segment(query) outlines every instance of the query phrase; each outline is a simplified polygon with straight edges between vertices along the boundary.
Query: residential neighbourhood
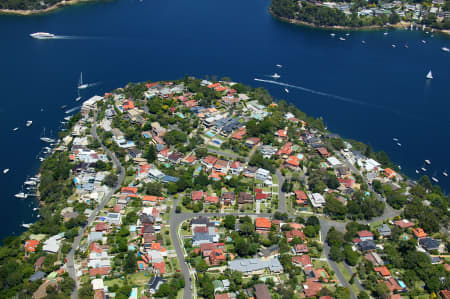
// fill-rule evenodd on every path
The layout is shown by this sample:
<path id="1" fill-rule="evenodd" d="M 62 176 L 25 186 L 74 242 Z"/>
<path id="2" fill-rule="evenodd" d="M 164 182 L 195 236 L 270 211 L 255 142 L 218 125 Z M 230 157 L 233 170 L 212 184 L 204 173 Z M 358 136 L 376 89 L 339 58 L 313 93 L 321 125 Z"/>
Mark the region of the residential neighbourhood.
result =
<path id="1" fill-rule="evenodd" d="M 67 190 L 58 206 L 51 200 L 42 200 L 43 210 L 47 204 L 55 209 L 42 217 L 56 222 L 51 231 L 39 232 L 49 221 L 35 224 L 20 243 L 26 263 L 30 263 L 26 292 L 35 298 L 43 298 L 52 294 L 75 294 L 80 298 L 345 298 L 447 298 L 449 286 L 447 197 L 425 177 L 417 182 L 409 180 L 383 152 L 376 153 L 367 145 L 340 137 L 327 131 L 322 120 L 309 117 L 284 101 L 273 102 L 266 92 L 226 80 L 203 80 L 187 77 L 179 81 L 130 84 L 84 102 L 80 113 L 74 116 L 53 155 L 68 165 L 62 186 L 41 188 L 51 199 L 56 189 Z M 41 173 L 41 183 L 46 186 L 48 173 L 45 168 L 57 167 L 48 162 Z"/>

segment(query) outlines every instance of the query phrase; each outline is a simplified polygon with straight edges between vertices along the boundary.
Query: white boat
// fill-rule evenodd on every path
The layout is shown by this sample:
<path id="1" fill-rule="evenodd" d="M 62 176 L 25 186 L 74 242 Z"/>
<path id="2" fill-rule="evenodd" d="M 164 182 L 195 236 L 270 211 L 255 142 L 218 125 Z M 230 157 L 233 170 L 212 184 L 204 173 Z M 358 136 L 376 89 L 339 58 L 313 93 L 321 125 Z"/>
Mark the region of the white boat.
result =
<path id="1" fill-rule="evenodd" d="M 431 163 L 431 161 L 427 159 L 425 160 L 424 160 L 426 164 L 430 165 Z"/>
<path id="2" fill-rule="evenodd" d="M 342 41 L 345 41 L 346 39 L 342 37 L 338 38 Z"/>
<path id="3" fill-rule="evenodd" d="M 279 74 L 275 73 L 271 76 L 271 77 L 275 79 L 277 79 L 281 77 Z"/>
<path id="4" fill-rule="evenodd" d="M 289 90 L 286 88 L 284 89 L 286 93 L 289 93 Z"/>
<path id="5" fill-rule="evenodd" d="M 22 224 L 22 227 L 26 228 L 30 228 L 32 224 L 33 223 L 29 223 L 27 224 Z"/>
<path id="6" fill-rule="evenodd" d="M 55 38 L 55 35 L 50 33 L 44 32 L 38 32 L 30 34 L 31 37 L 37 39 L 50 39 Z"/>
<path id="7" fill-rule="evenodd" d="M 40 179 L 36 177 L 31 177 L 30 180 L 38 182 L 40 181 Z"/>
<path id="8" fill-rule="evenodd" d="M 386 36 L 387 34 L 388 36 L 388 32 L 387 32 L 382 33 Z"/>
<path id="9" fill-rule="evenodd" d="M 37 183 L 35 181 L 29 180 L 27 181 L 25 181 L 24 184 L 27 185 L 35 186 Z"/>
<path id="10" fill-rule="evenodd" d="M 7 168 L 3 170 L 3 174 L 7 174 L 8 173 L 10 169 L 8 168 Z"/>
<path id="11" fill-rule="evenodd" d="M 18 198 L 26 198 L 29 196 L 23 192 L 21 192 L 14 195 L 14 196 Z"/>
<path id="12" fill-rule="evenodd" d="M 279 68 L 280 68 L 284 67 L 280 64 L 277 64 L 275 65 Z"/>
<path id="13" fill-rule="evenodd" d="M 19 130 L 19 128 L 17 127 L 12 130 L 15 131 Z"/>
<path id="14" fill-rule="evenodd" d="M 47 137 L 41 137 L 40 140 L 47 143 L 52 143 L 56 141 L 57 140 Z"/>
<path id="15" fill-rule="evenodd" d="M 445 52 L 450 52 L 450 49 L 446 47 L 442 47 L 441 50 Z"/>
<path id="16" fill-rule="evenodd" d="M 426 172 L 428 170 L 424 167 L 423 167 L 420 169 L 424 172 Z"/>
<path id="17" fill-rule="evenodd" d="M 42 157 L 39 157 L 39 160 L 42 162 L 46 159 Z"/>
<path id="18" fill-rule="evenodd" d="M 408 48 L 408 45 L 406 44 L 403 46 L 406 48 Z"/>
<path id="19" fill-rule="evenodd" d="M 401 143 L 397 143 L 397 145 L 401 147 L 403 145 Z"/>
<path id="20" fill-rule="evenodd" d="M 364 44 L 366 43 L 365 40 L 362 40 L 361 43 Z"/>
<path id="21" fill-rule="evenodd" d="M 76 98 L 75 101 L 77 101 L 77 102 L 81 100 L 83 98 L 80 96 Z"/>
<path id="22" fill-rule="evenodd" d="M 33 211 L 39 210 L 39 208 L 33 208 Z"/>
<path id="23" fill-rule="evenodd" d="M 445 177 L 448 177 L 448 173 L 444 170 L 442 173 Z"/>
<path id="24" fill-rule="evenodd" d="M 346 36 L 350 36 L 350 33 L 346 33 Z"/>
<path id="25" fill-rule="evenodd" d="M 69 121 L 71 117 L 72 116 L 68 116 L 63 118 L 65 119 L 63 120 Z"/>
<path id="26" fill-rule="evenodd" d="M 397 142 L 398 140 L 398 138 L 392 138 L 394 139 L 392 140 Z"/>
<path id="27" fill-rule="evenodd" d="M 29 127 L 31 126 L 33 122 L 31 120 L 27 120 L 29 121 L 26 121 L 26 126 Z"/>
<path id="28" fill-rule="evenodd" d="M 331 33 L 330 35 L 331 37 L 335 37 L 336 34 L 335 33 Z"/>
<path id="29" fill-rule="evenodd" d="M 391 47 L 396 48 L 396 45 L 394 44 L 391 45 L 393 46 Z"/>
<path id="30" fill-rule="evenodd" d="M 417 170 L 415 170 L 416 174 L 419 174 L 419 170 L 415 169 Z"/>
<path id="31" fill-rule="evenodd" d="M 437 183 L 440 181 L 436 178 L 434 177 L 433 177 L 432 176 L 432 180 Z"/>
<path id="32" fill-rule="evenodd" d="M 87 83 L 83 84 L 82 73 L 81 71 L 80 76 L 80 80 L 78 85 L 78 89 L 85 89 L 89 86 L 88 85 Z"/>
<path id="33" fill-rule="evenodd" d="M 426 42 L 425 40 L 421 40 L 421 41 L 424 45 Z"/>
<path id="34" fill-rule="evenodd" d="M 433 79 L 432 71 L 431 70 L 427 73 L 426 78 L 427 79 Z"/>

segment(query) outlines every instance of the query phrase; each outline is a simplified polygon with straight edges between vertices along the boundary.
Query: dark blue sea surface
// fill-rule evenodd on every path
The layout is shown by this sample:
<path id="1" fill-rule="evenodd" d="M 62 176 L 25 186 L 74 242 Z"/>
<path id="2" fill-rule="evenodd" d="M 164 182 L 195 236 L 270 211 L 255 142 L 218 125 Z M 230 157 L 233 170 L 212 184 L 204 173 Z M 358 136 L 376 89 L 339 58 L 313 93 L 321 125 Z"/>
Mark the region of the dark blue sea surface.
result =
<path id="1" fill-rule="evenodd" d="M 14 197 L 27 177 L 36 173 L 40 163 L 36 156 L 44 145 L 39 139 L 43 127 L 56 133 L 60 122 L 66 114 L 59 106 L 68 105 L 67 109 L 77 106 L 77 82 L 82 71 L 85 82 L 99 84 L 82 92 L 84 99 L 123 86 L 129 82 L 176 79 L 189 75 L 201 77 L 208 75 L 226 76 L 249 85 L 266 87 L 276 98 L 295 103 L 300 109 L 313 116 L 322 116 L 329 129 L 343 136 L 367 142 L 376 150 L 383 150 L 413 178 L 425 159 L 432 160 L 428 173 L 438 176 L 443 189 L 450 190 L 450 179 L 440 175 L 443 169 L 450 169 L 449 143 L 450 125 L 450 54 L 440 50 L 442 46 L 450 47 L 450 39 L 446 36 L 418 31 L 392 30 L 385 36 L 382 31 L 357 31 L 351 32 L 322 30 L 288 24 L 272 18 L 268 12 L 269 0 L 230 0 L 225 2 L 210 0 L 186 1 L 121 0 L 69 7 L 46 15 L 25 17 L 15 16 L 0 16 L 0 96 L 0 169 L 11 168 L 7 175 L 0 174 L 1 197 L 0 222 L 0 238 L 21 232 L 20 224 L 36 220 L 35 204 L 32 199 L 20 200 Z M 286 93 L 283 86 L 254 81 L 254 78 L 272 80 L 269 76 L 277 71 L 281 76 L 279 81 L 311 90 L 288 87 L 290 93 Z M 39 31 L 50 32 L 63 37 L 55 40 L 38 40 L 30 38 L 28 34 Z M 428 82 L 424 76 L 431 69 L 436 78 Z M 33 126 L 25 128 L 25 120 L 33 120 Z M 393 140 L 394 136 L 400 140 L 401 148 Z M 20 131 L 12 132 L 13 127 L 20 127 Z M 329 36 L 334 31 L 337 37 Z M 346 41 L 338 40 L 342 35 Z"/>

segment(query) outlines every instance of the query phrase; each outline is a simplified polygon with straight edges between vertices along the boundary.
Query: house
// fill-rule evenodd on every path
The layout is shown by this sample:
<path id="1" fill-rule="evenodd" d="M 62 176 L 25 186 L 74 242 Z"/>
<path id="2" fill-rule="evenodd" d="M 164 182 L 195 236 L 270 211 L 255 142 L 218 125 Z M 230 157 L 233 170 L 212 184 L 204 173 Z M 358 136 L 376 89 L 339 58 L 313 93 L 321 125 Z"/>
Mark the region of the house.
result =
<path id="1" fill-rule="evenodd" d="M 305 192 L 301 190 L 295 190 L 294 192 L 296 196 L 296 203 L 300 205 L 307 205 L 308 201 L 308 198 Z"/>
<path id="2" fill-rule="evenodd" d="M 109 226 L 108 224 L 104 222 L 100 222 L 95 225 L 95 231 L 98 232 L 105 232 L 109 230 Z"/>
<path id="3" fill-rule="evenodd" d="M 304 254 L 304 255 L 297 256 L 293 256 L 292 259 L 293 264 L 299 266 L 303 268 L 308 267 L 313 267 L 312 261 L 311 260 L 309 256 L 309 255 Z"/>
<path id="4" fill-rule="evenodd" d="M 192 239 L 193 241 L 193 246 L 197 246 L 203 243 L 217 243 L 219 240 L 219 235 L 217 232 L 215 227 L 211 226 L 210 227 L 204 226 L 199 226 L 192 229 L 194 230 L 194 234 Z"/>
<path id="5" fill-rule="evenodd" d="M 428 236 L 427 235 L 423 230 L 422 228 L 414 228 L 413 231 L 413 235 L 418 239 L 424 238 Z"/>
<path id="6" fill-rule="evenodd" d="M 228 172 L 228 168 L 229 162 L 224 160 L 218 159 L 214 165 L 214 170 L 218 172 L 226 174 Z"/>
<path id="7" fill-rule="evenodd" d="M 403 229 L 410 228 L 410 227 L 414 227 L 415 224 L 412 222 L 406 219 L 402 219 L 404 220 L 399 220 L 394 222 L 395 225 Z"/>
<path id="8" fill-rule="evenodd" d="M 395 291 L 401 292 L 406 291 L 406 286 L 404 282 L 395 278 L 392 277 L 384 281 L 388 288 L 391 292 L 397 292 Z"/>
<path id="9" fill-rule="evenodd" d="M 41 256 L 41 257 L 37 259 L 34 265 L 34 270 L 36 271 L 41 268 L 44 263 L 45 259 L 45 256 Z"/>
<path id="10" fill-rule="evenodd" d="M 154 262 L 153 265 L 153 267 L 155 271 L 155 273 L 162 275 L 166 273 L 165 264 L 165 262 Z"/>
<path id="11" fill-rule="evenodd" d="M 217 196 L 207 195 L 204 200 L 205 203 L 214 204 L 218 204 L 219 202 L 219 198 Z"/>
<path id="12" fill-rule="evenodd" d="M 293 248 L 294 255 L 295 254 L 301 254 L 308 253 L 309 251 L 309 249 L 307 245 L 305 244 L 296 244 Z"/>
<path id="13" fill-rule="evenodd" d="M 440 293 L 441 298 L 444 299 L 450 299 L 450 291 L 448 290 L 441 290 Z"/>
<path id="14" fill-rule="evenodd" d="M 258 167 L 252 166 L 248 166 L 244 171 L 243 175 L 246 177 L 253 178 L 254 178 L 258 169 Z"/>
<path id="15" fill-rule="evenodd" d="M 377 228 L 378 233 L 379 231 L 380 236 L 385 237 L 389 237 L 391 235 L 391 231 L 390 227 L 386 224 L 383 224 L 383 225 Z"/>
<path id="16" fill-rule="evenodd" d="M 270 171 L 262 168 L 258 168 L 258 170 L 256 172 L 255 178 L 262 181 L 265 181 L 270 178 L 271 181 L 271 178 Z"/>
<path id="17" fill-rule="evenodd" d="M 226 261 L 226 257 L 222 249 L 214 249 L 209 253 L 208 257 L 210 265 L 216 266 L 221 264 L 221 263 Z"/>
<path id="18" fill-rule="evenodd" d="M 245 142 L 245 145 L 250 148 L 252 148 L 260 143 L 260 138 L 256 137 L 252 137 L 248 138 Z"/>
<path id="19" fill-rule="evenodd" d="M 50 253 L 56 253 L 59 251 L 63 237 L 60 235 L 55 235 L 51 237 L 44 242 L 43 251 Z"/>
<path id="20" fill-rule="evenodd" d="M 322 147 L 320 147 L 316 149 L 319 154 L 324 158 L 327 158 L 331 156 L 331 155 L 326 148 Z"/>
<path id="21" fill-rule="evenodd" d="M 109 267 L 100 267 L 96 268 L 93 268 L 89 269 L 89 276 L 92 277 L 96 277 L 98 275 L 102 277 L 108 275 L 110 272 L 111 268 Z"/>
<path id="22" fill-rule="evenodd" d="M 305 235 L 302 231 L 296 230 L 286 231 L 286 238 L 289 243 L 296 237 L 297 238 L 301 238 L 299 239 L 305 240 Z"/>
<path id="23" fill-rule="evenodd" d="M 37 246 L 39 245 L 40 241 L 38 240 L 27 240 L 25 243 L 25 251 L 28 252 L 35 252 Z"/>
<path id="24" fill-rule="evenodd" d="M 419 239 L 419 243 L 425 250 L 429 251 L 434 250 L 438 250 L 440 245 L 440 242 L 437 240 L 433 239 L 429 237 L 427 237 Z"/>
<path id="25" fill-rule="evenodd" d="M 250 193 L 244 192 L 240 192 L 239 194 L 238 203 L 241 204 L 253 203 L 253 197 Z"/>
<path id="26" fill-rule="evenodd" d="M 280 249 L 278 244 L 276 244 L 269 247 L 262 250 L 261 249 L 260 255 L 261 255 L 267 258 L 268 257 L 274 256 L 278 254 L 279 250 Z"/>
<path id="27" fill-rule="evenodd" d="M 191 194 L 191 199 L 194 201 L 203 200 L 204 196 L 204 195 L 203 191 L 192 191 Z"/>
<path id="28" fill-rule="evenodd" d="M 290 155 L 286 161 L 285 160 L 285 165 L 286 163 L 288 167 L 289 166 L 293 168 L 295 168 L 299 167 L 300 163 L 300 158 L 296 157 L 298 156 L 292 155 L 291 156 Z"/>
<path id="29" fill-rule="evenodd" d="M 166 281 L 159 276 L 153 276 L 148 283 L 148 289 L 151 294 L 155 294 L 158 291 L 161 284 L 165 283 Z"/>
<path id="30" fill-rule="evenodd" d="M 306 298 L 317 297 L 320 291 L 323 287 L 322 283 L 318 282 L 316 282 L 314 278 L 308 278 L 304 284 L 303 285 L 303 289 L 304 295 Z"/>
<path id="31" fill-rule="evenodd" d="M 369 252 L 363 256 L 369 261 L 373 263 L 372 264 L 376 266 L 383 265 L 384 263 L 382 259 L 377 253 L 372 251 L 373 252 Z"/>
<path id="32" fill-rule="evenodd" d="M 284 144 L 276 153 L 278 156 L 285 157 L 289 156 L 293 151 L 292 147 L 292 143 L 290 142 L 288 142 Z"/>
<path id="33" fill-rule="evenodd" d="M 275 135 L 280 138 L 287 139 L 288 135 L 287 137 L 287 131 L 282 129 L 281 129 L 277 131 L 276 130 Z"/>
<path id="34" fill-rule="evenodd" d="M 362 241 L 358 243 L 358 246 L 361 251 L 365 251 L 374 250 L 376 249 L 376 245 L 373 240 L 365 240 L 367 241 Z"/>
<path id="35" fill-rule="evenodd" d="M 221 196 L 221 201 L 222 201 L 224 205 L 231 205 L 235 203 L 235 194 L 232 192 L 223 192 Z"/>
<path id="36" fill-rule="evenodd" d="M 360 231 L 357 233 L 360 240 L 363 241 L 369 240 L 373 240 L 373 233 L 369 231 L 365 230 L 364 231 Z"/>
<path id="37" fill-rule="evenodd" d="M 387 278 L 391 276 L 391 274 L 387 267 L 386 266 L 382 266 L 380 267 L 375 267 L 374 270 L 376 272 L 382 277 L 385 278 Z"/>
<path id="38" fill-rule="evenodd" d="M 213 156 L 209 155 L 202 159 L 201 164 L 205 166 L 206 168 L 211 169 L 213 167 L 217 160 L 217 158 Z"/>
<path id="39" fill-rule="evenodd" d="M 256 232 L 263 233 L 269 232 L 271 228 L 271 221 L 267 218 L 261 217 L 259 217 L 255 219 Z"/>
<path id="40" fill-rule="evenodd" d="M 266 285 L 264 284 L 255 284 L 254 287 L 254 291 L 255 289 L 254 295 L 256 299 L 271 299 L 272 297 Z"/>
<path id="41" fill-rule="evenodd" d="M 115 225 L 119 226 L 121 223 L 121 214 L 119 213 L 108 213 L 105 218 L 106 222 L 109 222 L 107 223 Z"/>
<path id="42" fill-rule="evenodd" d="M 324 197 L 321 194 L 317 193 L 313 193 L 310 198 L 311 203 L 314 208 L 324 207 L 322 206 L 324 206 L 326 202 Z"/>
<path id="43" fill-rule="evenodd" d="M 46 273 L 41 271 L 37 271 L 39 272 L 36 272 L 32 275 L 30 276 L 29 281 L 32 282 L 39 280 L 41 280 L 46 277 Z"/>
<path id="44" fill-rule="evenodd" d="M 283 269 L 282 265 L 277 258 L 266 260 L 252 258 L 250 259 L 235 259 L 231 261 L 228 261 L 228 265 L 231 270 L 240 272 L 247 276 L 254 275 L 262 274 L 266 269 L 273 273 L 282 273 Z"/>
<path id="45" fill-rule="evenodd" d="M 230 173 L 233 175 L 240 175 L 242 173 L 243 169 L 243 164 L 239 161 L 235 161 L 231 163 L 230 168 Z"/>

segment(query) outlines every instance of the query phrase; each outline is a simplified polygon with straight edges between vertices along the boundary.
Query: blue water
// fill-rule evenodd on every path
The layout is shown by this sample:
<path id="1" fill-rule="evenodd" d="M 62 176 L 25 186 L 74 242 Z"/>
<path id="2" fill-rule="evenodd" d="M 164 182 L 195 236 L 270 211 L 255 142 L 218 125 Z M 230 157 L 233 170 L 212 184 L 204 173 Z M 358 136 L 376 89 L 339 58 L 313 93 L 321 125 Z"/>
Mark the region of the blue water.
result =
<path id="1" fill-rule="evenodd" d="M 0 16 L 1 56 L 0 86 L 1 90 L 0 117 L 0 169 L 11 168 L 9 175 L 0 175 L 3 208 L 0 212 L 0 238 L 20 232 L 19 225 L 34 220 L 33 202 L 17 200 L 12 195 L 20 191 L 21 183 L 38 169 L 40 162 L 34 158 L 42 146 L 38 138 L 43 127 L 56 131 L 58 123 L 65 115 L 60 106 L 76 107 L 76 86 L 81 70 L 85 82 L 99 84 L 81 92 L 85 98 L 137 81 L 177 79 L 189 75 L 201 77 L 207 75 L 228 76 L 236 81 L 267 88 L 276 97 L 296 103 L 300 109 L 313 116 L 322 116 L 331 130 L 344 136 L 364 141 L 378 150 L 384 150 L 413 177 L 415 169 L 421 167 L 424 159 L 432 160 L 431 173 L 450 167 L 449 146 L 449 131 L 450 55 L 439 50 L 443 46 L 450 46 L 450 38 L 437 35 L 433 38 L 420 31 L 392 31 L 385 37 L 381 31 L 352 32 L 345 42 L 330 37 L 330 31 L 295 26 L 275 20 L 268 13 L 269 0 L 231 0 L 224 2 L 207 0 L 183 1 L 120 0 L 112 2 L 94 3 L 67 8 L 47 15 L 30 17 Z M 289 94 L 285 93 L 283 86 L 254 81 L 254 78 L 269 79 L 275 71 L 282 77 L 278 80 L 301 88 L 289 87 Z M 39 31 L 51 32 L 68 38 L 53 40 L 36 40 L 29 38 L 27 34 Z M 439 175 L 443 189 L 450 190 L 450 180 Z M 436 78 L 428 83 L 424 78 L 430 68 Z M 25 129 L 24 124 L 27 119 L 33 120 L 33 127 Z M 399 137 L 402 147 L 395 146 L 392 137 Z M 18 125 L 22 128 L 13 134 L 12 129 Z M 282 64 L 283 68 L 277 69 L 275 64 Z M 402 47 L 407 42 L 409 49 Z"/>

